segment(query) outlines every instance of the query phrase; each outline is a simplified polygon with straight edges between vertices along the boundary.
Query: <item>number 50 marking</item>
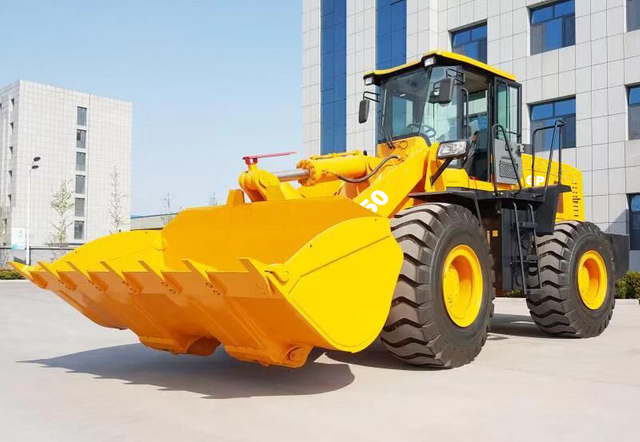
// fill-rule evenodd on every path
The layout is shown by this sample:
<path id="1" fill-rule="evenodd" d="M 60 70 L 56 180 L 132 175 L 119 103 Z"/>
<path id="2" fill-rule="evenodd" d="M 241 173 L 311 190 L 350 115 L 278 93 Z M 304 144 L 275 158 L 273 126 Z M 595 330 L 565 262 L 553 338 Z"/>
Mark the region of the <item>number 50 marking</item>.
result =
<path id="1" fill-rule="evenodd" d="M 389 200 L 388 196 L 384 192 L 379 190 L 372 191 L 371 197 L 372 203 L 367 199 L 363 200 L 360 205 L 370 210 L 376 214 L 378 210 L 378 206 L 382 206 L 386 204 Z"/>

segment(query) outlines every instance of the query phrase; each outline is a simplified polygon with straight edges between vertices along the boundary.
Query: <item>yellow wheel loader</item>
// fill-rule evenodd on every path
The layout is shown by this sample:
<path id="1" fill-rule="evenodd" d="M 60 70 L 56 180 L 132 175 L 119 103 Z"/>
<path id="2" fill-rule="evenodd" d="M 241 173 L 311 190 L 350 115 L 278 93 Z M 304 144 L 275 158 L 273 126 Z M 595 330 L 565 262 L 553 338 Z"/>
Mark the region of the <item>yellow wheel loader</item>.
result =
<path id="1" fill-rule="evenodd" d="M 245 157 L 248 168 L 239 178 L 239 189 L 230 191 L 226 206 L 184 209 L 162 230 L 134 231 L 107 236 L 87 244 L 52 263 L 14 267 L 41 288 L 51 290 L 91 320 L 106 327 L 132 330 L 144 345 L 168 352 L 209 355 L 221 344 L 229 355 L 242 360 L 293 367 L 303 366 L 312 347 L 351 352 L 361 351 L 379 336 L 392 355 L 410 364 L 443 367 L 458 367 L 475 359 L 486 341 L 495 295 L 520 290 L 526 297 L 533 321 L 547 333 L 586 338 L 600 334 L 610 322 L 614 305 L 614 282 L 628 270 L 629 237 L 604 233 L 595 225 L 585 221 L 581 172 L 562 163 L 563 120 L 534 132 L 532 146 L 522 145 L 522 92 L 512 75 L 463 56 L 445 52 L 432 52 L 415 61 L 392 69 L 371 72 L 363 78 L 368 89 L 360 104 L 359 122 L 367 122 L 372 101 L 377 115 L 378 144 L 366 150 L 316 156 L 300 161 L 295 170 L 272 173 L 258 167 L 259 157 Z"/>

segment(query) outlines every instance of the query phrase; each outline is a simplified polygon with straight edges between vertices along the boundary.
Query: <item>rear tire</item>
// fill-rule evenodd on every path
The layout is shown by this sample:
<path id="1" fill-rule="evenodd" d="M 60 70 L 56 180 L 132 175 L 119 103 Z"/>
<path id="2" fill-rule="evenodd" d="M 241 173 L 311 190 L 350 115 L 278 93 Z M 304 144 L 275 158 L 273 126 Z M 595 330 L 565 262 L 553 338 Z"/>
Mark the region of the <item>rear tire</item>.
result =
<path id="1" fill-rule="evenodd" d="M 493 313 L 493 262 L 485 233 L 478 220 L 468 209 L 458 205 L 433 203 L 418 206 L 399 213 L 392 221 L 392 231 L 404 253 L 404 261 L 395 291 L 389 315 L 381 336 L 382 342 L 394 356 L 409 364 L 440 367 L 458 367 L 471 362 L 480 352 L 486 341 L 490 319 Z M 465 322 L 451 312 L 451 299 L 445 300 L 443 288 L 445 266 L 451 263 L 449 256 L 461 248 L 476 258 L 475 276 L 467 281 L 477 281 L 476 294 L 467 305 L 474 305 L 466 319 L 470 324 L 463 326 L 457 325 Z"/>
<path id="2" fill-rule="evenodd" d="M 532 318 L 539 328 L 551 334 L 585 338 L 600 335 L 608 325 L 612 316 L 615 303 L 614 294 L 614 264 L 612 247 L 608 239 L 595 224 L 587 222 L 570 221 L 557 224 L 553 234 L 538 237 L 538 252 L 540 257 L 541 281 L 544 294 L 528 295 L 527 302 Z M 579 284 L 581 261 L 586 254 L 594 254 L 602 258 L 602 263 L 607 275 L 601 280 L 606 281 L 606 288 L 602 288 L 602 297 L 598 300 L 592 300 L 586 295 L 581 295 Z M 529 283 L 536 284 L 538 279 L 534 276 Z"/>

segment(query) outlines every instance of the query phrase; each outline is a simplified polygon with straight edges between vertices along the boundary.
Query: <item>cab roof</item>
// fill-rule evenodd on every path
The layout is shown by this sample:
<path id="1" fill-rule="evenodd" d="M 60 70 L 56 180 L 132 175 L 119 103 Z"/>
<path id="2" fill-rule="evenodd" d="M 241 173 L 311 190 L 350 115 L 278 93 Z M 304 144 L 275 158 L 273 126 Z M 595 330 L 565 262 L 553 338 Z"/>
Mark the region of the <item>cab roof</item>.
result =
<path id="1" fill-rule="evenodd" d="M 517 80 L 516 79 L 515 75 L 501 70 L 466 56 L 445 51 L 433 51 L 423 55 L 420 59 L 395 67 L 389 69 L 369 71 L 363 77 L 367 77 L 372 75 L 376 77 L 383 76 L 409 69 L 417 65 L 424 63 L 425 59 L 433 56 L 440 57 L 456 62 L 472 66 L 491 73 L 498 76 L 513 81 Z"/>

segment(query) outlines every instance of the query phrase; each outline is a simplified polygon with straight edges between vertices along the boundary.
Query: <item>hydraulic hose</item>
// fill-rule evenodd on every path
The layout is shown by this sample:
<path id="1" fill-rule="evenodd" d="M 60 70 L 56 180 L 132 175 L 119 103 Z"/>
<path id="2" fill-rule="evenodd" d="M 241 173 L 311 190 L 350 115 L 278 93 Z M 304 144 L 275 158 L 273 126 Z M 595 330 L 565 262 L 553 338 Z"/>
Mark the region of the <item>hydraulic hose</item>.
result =
<path id="1" fill-rule="evenodd" d="M 384 164 L 392 159 L 399 159 L 399 156 L 395 155 L 390 155 L 392 156 L 387 157 L 379 163 L 377 167 L 368 174 L 363 177 L 354 179 L 343 176 L 338 174 L 336 177 L 343 181 L 354 184 L 361 183 L 368 180 L 373 176 L 381 169 Z"/>

